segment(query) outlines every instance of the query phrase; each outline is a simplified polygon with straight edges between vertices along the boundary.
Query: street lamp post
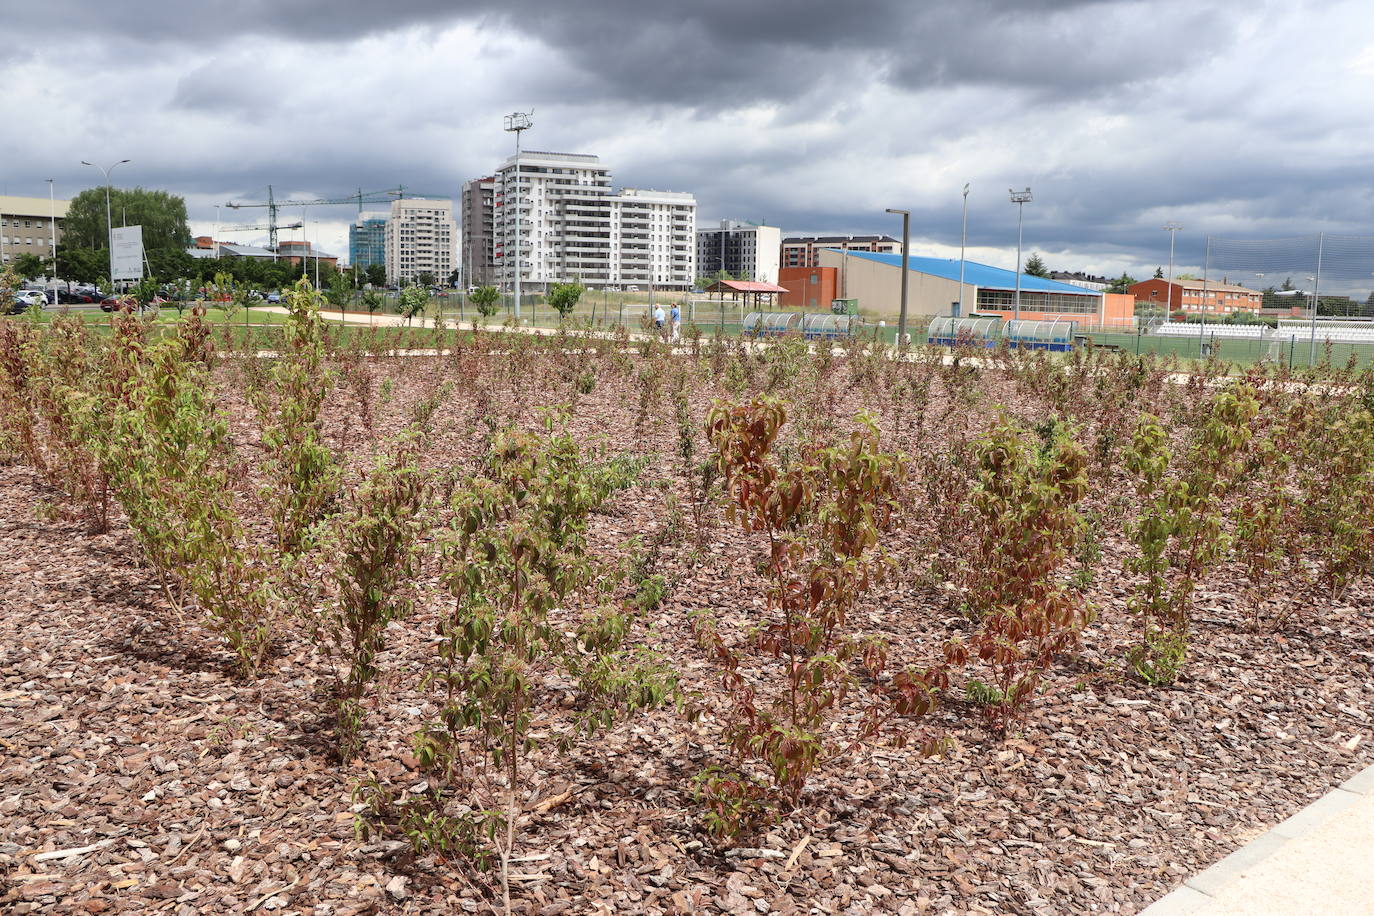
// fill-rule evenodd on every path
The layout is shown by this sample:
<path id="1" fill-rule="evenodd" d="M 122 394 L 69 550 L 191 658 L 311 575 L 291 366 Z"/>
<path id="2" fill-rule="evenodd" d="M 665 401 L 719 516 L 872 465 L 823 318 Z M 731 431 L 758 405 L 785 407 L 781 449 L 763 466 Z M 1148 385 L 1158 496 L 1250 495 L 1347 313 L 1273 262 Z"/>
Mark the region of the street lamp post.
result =
<path id="1" fill-rule="evenodd" d="M 959 304 L 959 317 L 963 317 L 965 313 L 964 291 L 965 271 L 965 261 L 967 230 L 968 197 L 970 189 L 970 183 L 966 183 L 963 188 L 962 195 L 963 199 L 961 241 Z"/>
<path id="2" fill-rule="evenodd" d="M 1172 313 L 1172 296 L 1174 281 L 1174 256 L 1176 233 L 1184 228 L 1178 222 L 1168 222 L 1162 228 L 1170 233 L 1169 275 L 1168 282 L 1168 295 L 1164 318 L 1164 322 L 1170 321 Z"/>
<path id="3" fill-rule="evenodd" d="M 55 284 L 56 278 L 57 248 L 56 243 L 55 199 L 54 192 L 54 179 L 50 178 L 46 180 L 49 185 L 50 195 L 50 237 L 53 262 L 52 271 L 51 275 Z"/>
<path id="4" fill-rule="evenodd" d="M 107 241 L 109 257 L 109 277 L 112 288 L 115 281 L 113 275 L 113 258 L 112 225 L 110 198 L 110 174 L 116 166 L 130 162 L 131 160 L 125 159 L 117 162 L 106 168 L 84 160 L 80 164 L 97 168 L 103 172 L 106 180 L 105 190 L 107 217 Z"/>
<path id="5" fill-rule="evenodd" d="M 1318 249 L 1315 276 L 1311 278 L 1313 282 L 1313 303 L 1311 316 L 1310 333 L 1309 366 L 1315 364 L 1317 318 L 1319 305 L 1319 293 L 1322 265 L 1322 259 L 1324 243 L 1324 233 L 1318 233 Z"/>
<path id="6" fill-rule="evenodd" d="M 520 237 L 521 222 L 520 213 L 520 155 L 521 133 L 532 126 L 532 113 L 515 112 L 506 116 L 504 131 L 515 133 L 515 160 L 514 165 L 515 187 L 515 197 L 514 280 L 513 284 L 514 298 L 514 316 L 518 323 L 521 316 Z M 505 206 L 510 207 L 508 199 Z"/>
<path id="7" fill-rule="evenodd" d="M 905 334 L 908 304 L 909 262 L 909 232 L 910 210 L 887 208 L 886 213 L 902 216 L 903 232 L 901 286 L 901 296 L 899 317 L 897 333 L 897 344 L 899 348 L 905 346 Z"/>
<path id="8" fill-rule="evenodd" d="M 1018 233 L 1014 303 L 1014 316 L 1016 320 L 1020 321 L 1020 304 L 1022 264 L 1021 260 L 1022 246 L 1022 213 L 1024 203 L 1033 201 L 1032 190 L 1028 187 L 1021 191 L 1009 189 L 1010 201 L 1018 205 Z"/>

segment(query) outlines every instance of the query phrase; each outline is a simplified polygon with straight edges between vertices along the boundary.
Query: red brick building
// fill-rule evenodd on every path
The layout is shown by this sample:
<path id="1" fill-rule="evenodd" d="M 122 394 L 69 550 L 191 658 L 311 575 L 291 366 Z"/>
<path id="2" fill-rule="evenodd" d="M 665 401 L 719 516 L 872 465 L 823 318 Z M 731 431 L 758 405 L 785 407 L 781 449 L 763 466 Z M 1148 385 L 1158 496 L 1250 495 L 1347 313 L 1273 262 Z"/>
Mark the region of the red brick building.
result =
<path id="1" fill-rule="evenodd" d="M 849 251 L 867 251 L 885 253 L 893 253 L 901 251 L 901 242 L 887 236 L 816 236 L 812 237 L 790 237 L 782 240 L 780 255 L 780 268 L 797 267 L 815 267 L 819 265 L 818 250 L 831 248 Z"/>
<path id="2" fill-rule="evenodd" d="M 778 304 L 782 306 L 815 309 L 826 309 L 838 295 L 838 269 L 833 267 L 784 267 L 779 269 L 779 285 L 785 287 L 789 291 L 779 297 Z"/>
<path id="3" fill-rule="evenodd" d="M 1224 315 L 1237 311 L 1249 311 L 1258 314 L 1263 304 L 1263 295 L 1260 291 L 1215 281 L 1187 280 L 1174 280 L 1171 291 L 1169 280 L 1162 278 L 1151 278 L 1128 287 L 1128 292 L 1134 296 L 1138 306 L 1166 306 L 1169 313 L 1178 311 Z"/>

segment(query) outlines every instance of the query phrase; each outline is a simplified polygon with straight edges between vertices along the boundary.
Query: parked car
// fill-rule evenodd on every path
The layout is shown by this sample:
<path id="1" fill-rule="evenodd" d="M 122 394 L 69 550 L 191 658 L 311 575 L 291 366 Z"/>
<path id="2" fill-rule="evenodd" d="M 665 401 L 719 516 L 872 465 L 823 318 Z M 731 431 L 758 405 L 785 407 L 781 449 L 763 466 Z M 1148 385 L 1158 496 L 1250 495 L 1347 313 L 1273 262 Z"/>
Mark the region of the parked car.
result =
<path id="1" fill-rule="evenodd" d="M 108 312 L 112 312 L 117 309 L 125 302 L 130 302 L 137 305 L 137 301 L 131 296 L 124 294 L 113 294 L 104 298 L 100 302 L 100 306 L 103 311 Z"/>
<path id="2" fill-rule="evenodd" d="M 19 290 L 14 295 L 15 301 L 22 304 L 25 308 L 34 305 L 44 307 L 48 304 L 46 294 L 40 290 Z"/>
<path id="3" fill-rule="evenodd" d="M 266 296 L 266 302 L 270 304 L 278 304 L 283 300 L 279 291 L 271 291 Z"/>
<path id="4" fill-rule="evenodd" d="M 101 297 L 97 294 L 80 290 L 68 291 L 60 290 L 58 293 L 58 304 L 66 305 L 89 304 L 95 304 L 101 302 Z"/>

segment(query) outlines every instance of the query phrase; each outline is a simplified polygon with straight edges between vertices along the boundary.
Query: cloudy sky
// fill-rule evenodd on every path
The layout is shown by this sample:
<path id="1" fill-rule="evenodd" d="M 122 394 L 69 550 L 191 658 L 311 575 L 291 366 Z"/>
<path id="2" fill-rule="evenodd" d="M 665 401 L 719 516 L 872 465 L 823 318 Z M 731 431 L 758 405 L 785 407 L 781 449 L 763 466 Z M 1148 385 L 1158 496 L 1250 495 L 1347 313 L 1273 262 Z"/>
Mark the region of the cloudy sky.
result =
<path id="1" fill-rule="evenodd" d="M 196 232 L 213 229 L 216 203 L 264 199 L 268 185 L 285 198 L 331 197 L 403 185 L 415 193 L 457 196 L 461 181 L 487 173 L 513 149 L 501 116 L 534 109 L 527 148 L 600 154 L 621 185 L 693 191 L 702 222 L 728 217 L 768 222 L 788 233 L 900 232 L 886 206 L 912 209 L 915 253 L 958 256 L 962 186 L 969 181 L 969 257 L 1010 268 L 1015 260 L 1016 210 L 1006 191 L 1030 186 L 1036 199 L 1025 207 L 1024 243 L 1054 268 L 1146 275 L 1169 258 L 1165 221 L 1179 221 L 1177 270 L 1201 270 L 1207 235 L 1235 239 L 1374 234 L 1374 8 L 1367 1 L 1059 0 L 786 0 L 505 0 L 499 3 L 456 0 L 247 0 L 215 4 L 143 0 L 4 0 L 0 14 L 0 193 L 46 196 L 49 176 L 63 197 L 102 181 L 79 161 L 133 160 L 114 172 L 116 183 L 166 189 L 186 196 Z M 288 211 L 324 249 L 346 254 L 346 228 L 356 209 L 337 206 Z M 1304 257 L 1223 248 L 1223 270 L 1302 273 Z M 262 222 L 264 210 L 222 211 L 221 224 Z M 1371 286 L 1353 266 L 1344 280 L 1352 290 Z M 250 242 L 263 232 L 225 235 Z"/>

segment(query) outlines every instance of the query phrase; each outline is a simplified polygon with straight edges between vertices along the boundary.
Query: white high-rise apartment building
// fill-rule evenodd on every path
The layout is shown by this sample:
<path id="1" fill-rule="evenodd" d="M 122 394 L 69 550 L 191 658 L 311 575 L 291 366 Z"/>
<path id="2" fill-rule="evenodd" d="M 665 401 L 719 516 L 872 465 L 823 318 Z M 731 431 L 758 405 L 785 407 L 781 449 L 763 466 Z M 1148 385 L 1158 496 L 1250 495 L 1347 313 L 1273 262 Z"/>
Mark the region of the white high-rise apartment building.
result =
<path id="1" fill-rule="evenodd" d="M 403 198 L 392 202 L 385 230 L 385 265 L 388 279 L 395 282 L 413 281 L 423 274 L 431 274 L 438 283 L 445 283 L 455 267 L 455 247 L 458 236 L 451 199 Z"/>
<path id="2" fill-rule="evenodd" d="M 661 289 L 690 289 L 695 279 L 695 199 L 690 193 L 629 188 L 612 190 L 610 170 L 594 155 L 530 151 L 520 154 L 519 239 L 522 284 L 546 284 L 574 280 L 590 286 L 651 286 Z M 495 202 L 492 209 L 495 269 L 502 285 L 513 284 L 517 201 L 515 163 L 513 155 L 497 170 Z"/>
<path id="3" fill-rule="evenodd" d="M 721 220 L 718 227 L 698 229 L 696 234 L 697 262 L 703 275 L 713 275 L 722 269 L 739 278 L 775 283 L 778 279 L 781 239 L 780 228 L 733 220 Z"/>

